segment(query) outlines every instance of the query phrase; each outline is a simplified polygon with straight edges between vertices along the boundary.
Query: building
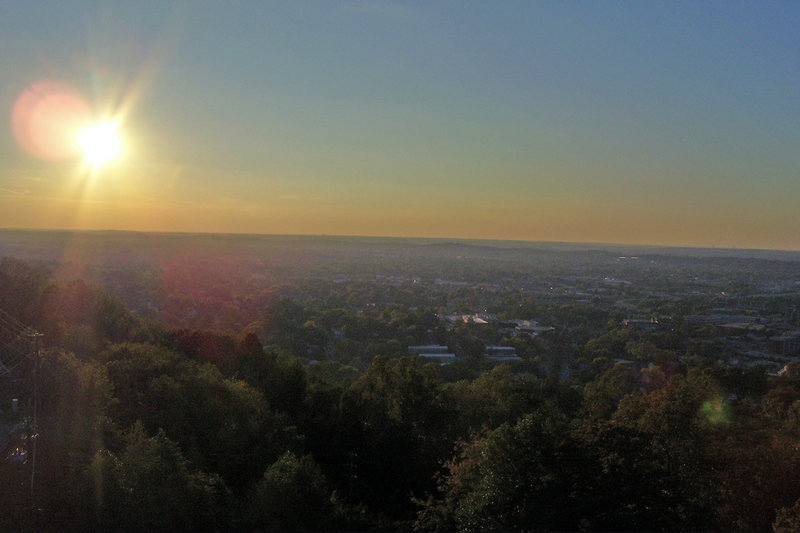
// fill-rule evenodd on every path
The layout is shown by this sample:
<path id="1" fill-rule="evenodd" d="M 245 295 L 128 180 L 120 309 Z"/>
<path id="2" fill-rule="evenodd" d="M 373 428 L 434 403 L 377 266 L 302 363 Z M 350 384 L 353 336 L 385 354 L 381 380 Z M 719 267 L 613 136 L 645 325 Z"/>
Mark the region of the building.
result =
<path id="1" fill-rule="evenodd" d="M 485 357 L 490 360 L 503 362 L 520 361 L 523 360 L 517 355 L 514 347 L 502 346 L 486 346 L 486 350 Z"/>
<path id="2" fill-rule="evenodd" d="M 444 345 L 412 345 L 408 347 L 408 353 L 411 354 L 446 354 L 449 352 L 449 348 Z"/>
<path id="3" fill-rule="evenodd" d="M 438 362 L 442 365 L 449 364 L 455 361 L 455 354 L 449 353 L 420 353 L 418 357 L 424 358 L 425 360 Z"/>
<path id="4" fill-rule="evenodd" d="M 554 327 L 540 325 L 538 322 L 529 320 L 515 320 L 511 322 L 516 323 L 515 329 L 516 335 L 521 335 L 519 334 L 527 335 L 532 337 L 544 333 L 555 331 Z"/>
<path id="5" fill-rule="evenodd" d="M 776 354 L 785 355 L 796 356 L 800 355 L 800 331 L 796 331 L 790 333 L 778 336 L 772 337 L 769 340 L 769 345 L 770 351 Z"/>

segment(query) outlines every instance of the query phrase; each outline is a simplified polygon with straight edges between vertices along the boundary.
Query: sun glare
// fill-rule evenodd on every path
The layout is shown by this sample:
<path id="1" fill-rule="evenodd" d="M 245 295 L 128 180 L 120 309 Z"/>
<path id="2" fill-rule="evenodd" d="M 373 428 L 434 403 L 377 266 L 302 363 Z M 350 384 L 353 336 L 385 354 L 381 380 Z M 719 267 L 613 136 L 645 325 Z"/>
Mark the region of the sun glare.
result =
<path id="1" fill-rule="evenodd" d="M 117 126 L 112 123 L 101 123 L 85 128 L 79 133 L 78 140 L 80 147 L 83 152 L 86 163 L 93 167 L 98 167 L 109 163 L 117 159 L 120 155 L 122 151 L 122 143 L 119 135 Z"/>

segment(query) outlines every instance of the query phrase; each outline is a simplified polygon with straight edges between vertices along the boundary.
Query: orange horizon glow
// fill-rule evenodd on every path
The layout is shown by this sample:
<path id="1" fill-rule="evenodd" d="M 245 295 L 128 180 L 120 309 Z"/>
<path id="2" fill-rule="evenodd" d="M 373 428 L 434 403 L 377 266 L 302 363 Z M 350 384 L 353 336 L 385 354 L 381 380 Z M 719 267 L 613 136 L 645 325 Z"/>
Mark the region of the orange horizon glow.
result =
<path id="1" fill-rule="evenodd" d="M 371 20 L 377 13 L 354 14 L 333 3 L 323 8 L 306 40 L 308 17 L 287 11 L 266 18 L 256 3 L 232 11 L 222 6 L 206 6 L 215 16 L 201 16 L 188 6 L 157 8 L 122 3 L 75 18 L 71 7 L 55 7 L 25 20 L 53 19 L 48 24 L 10 24 L 2 40 L 10 93 L 11 129 L 0 170 L 0 227 L 45 229 L 374 236 L 800 249 L 797 178 L 800 160 L 792 140 L 798 138 L 793 71 L 782 60 L 792 57 L 795 35 L 771 24 L 784 16 L 751 17 L 723 7 L 729 18 L 717 20 L 708 6 L 667 9 L 660 5 L 628 7 L 531 3 L 491 8 L 475 3 L 461 14 L 478 25 L 491 18 L 493 31 L 467 36 L 443 3 L 416 6 L 414 18 Z M 685 27 L 696 9 L 722 25 L 710 40 L 702 25 Z M 637 11 L 653 11 L 664 23 L 650 27 L 630 23 Z M 703 55 L 684 45 L 683 28 L 708 50 Z M 373 42 L 376 24 L 398 29 Z M 643 44 L 641 26 L 660 35 Z M 739 58 L 748 68 L 729 68 L 729 58 Z M 412 39 L 411 27 L 428 39 Z M 756 32 L 741 40 L 742 27 Z M 370 47 L 352 46 L 360 38 Z M 597 19 L 603 24 L 575 24 Z"/>

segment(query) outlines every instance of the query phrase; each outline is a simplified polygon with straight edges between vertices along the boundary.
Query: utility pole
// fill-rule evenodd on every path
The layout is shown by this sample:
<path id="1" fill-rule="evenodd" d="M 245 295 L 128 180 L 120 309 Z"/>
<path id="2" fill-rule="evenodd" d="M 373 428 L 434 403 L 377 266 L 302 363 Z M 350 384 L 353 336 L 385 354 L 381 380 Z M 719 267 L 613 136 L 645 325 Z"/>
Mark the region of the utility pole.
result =
<path id="1" fill-rule="evenodd" d="M 38 430 L 39 387 L 40 353 L 41 338 L 45 336 L 42 333 L 34 332 L 27 335 L 32 340 L 33 378 L 33 406 L 32 427 L 28 430 L 31 464 L 30 487 L 30 500 L 33 508 L 35 504 L 35 481 L 37 452 Z"/>

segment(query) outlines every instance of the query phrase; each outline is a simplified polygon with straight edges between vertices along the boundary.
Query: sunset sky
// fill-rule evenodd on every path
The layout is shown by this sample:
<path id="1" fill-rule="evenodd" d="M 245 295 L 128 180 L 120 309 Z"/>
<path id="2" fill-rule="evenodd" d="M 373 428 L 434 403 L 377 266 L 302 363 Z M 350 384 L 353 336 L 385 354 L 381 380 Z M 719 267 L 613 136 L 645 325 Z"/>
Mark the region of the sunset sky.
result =
<path id="1" fill-rule="evenodd" d="M 402 236 L 800 249 L 800 2 L 613 2 L 522 2 L 252 1 L 22 2 L 0 0 L 0 97 L 5 123 L 0 134 L 0 228 L 19 228 Z M 116 123 L 122 144 L 121 155 L 104 165 L 89 166 L 78 151 L 58 145 L 47 151 L 34 139 L 49 119 L 25 110 L 26 95 L 53 96 L 52 87 L 69 115 Z"/>

